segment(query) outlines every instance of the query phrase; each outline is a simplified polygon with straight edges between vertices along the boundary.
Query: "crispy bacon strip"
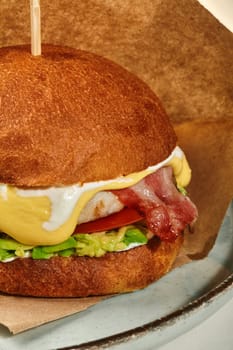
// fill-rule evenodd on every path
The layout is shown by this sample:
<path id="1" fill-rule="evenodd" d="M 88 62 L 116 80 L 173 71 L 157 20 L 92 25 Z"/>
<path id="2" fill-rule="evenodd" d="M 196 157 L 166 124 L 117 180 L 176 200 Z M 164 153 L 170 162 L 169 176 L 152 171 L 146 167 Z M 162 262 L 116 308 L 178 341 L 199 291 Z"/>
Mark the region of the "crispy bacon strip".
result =
<path id="1" fill-rule="evenodd" d="M 192 224 L 197 219 L 197 210 L 195 206 L 188 197 L 181 194 L 177 189 L 173 181 L 171 167 L 163 167 L 154 173 L 148 176 L 135 185 L 125 189 L 117 190 L 112 191 L 125 206 L 137 209 L 145 216 L 148 228 L 163 240 L 172 241 L 181 233 L 188 224 Z"/>

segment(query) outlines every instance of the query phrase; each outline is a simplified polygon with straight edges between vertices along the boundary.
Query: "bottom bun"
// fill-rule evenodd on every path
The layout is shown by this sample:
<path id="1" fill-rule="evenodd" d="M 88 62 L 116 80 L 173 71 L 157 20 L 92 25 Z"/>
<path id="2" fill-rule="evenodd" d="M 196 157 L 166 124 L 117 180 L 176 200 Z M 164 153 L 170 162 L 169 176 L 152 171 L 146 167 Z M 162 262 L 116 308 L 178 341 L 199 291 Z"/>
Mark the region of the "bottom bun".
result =
<path id="1" fill-rule="evenodd" d="M 48 260 L 34 260 L 30 258 L 19 259 L 6 263 L 0 263 L 0 291 L 5 293 L 26 296 L 51 297 L 82 297 L 98 295 L 103 295 L 128 292 L 143 288 L 158 279 L 170 270 L 183 242 L 182 235 L 173 242 L 162 242 L 155 237 L 148 244 L 125 251 L 114 253 L 108 253 L 99 258 L 83 257 L 54 257 Z"/>

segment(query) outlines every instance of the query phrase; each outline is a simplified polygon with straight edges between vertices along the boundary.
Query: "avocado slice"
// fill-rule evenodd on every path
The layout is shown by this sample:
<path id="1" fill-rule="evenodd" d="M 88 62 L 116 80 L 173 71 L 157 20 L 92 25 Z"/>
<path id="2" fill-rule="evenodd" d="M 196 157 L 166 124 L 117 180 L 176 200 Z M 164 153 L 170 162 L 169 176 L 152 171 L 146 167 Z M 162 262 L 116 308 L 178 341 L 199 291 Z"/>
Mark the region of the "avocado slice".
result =
<path id="1" fill-rule="evenodd" d="M 24 245 L 12 239 L 8 238 L 0 238 L 0 249 L 7 250 L 11 250 L 13 251 L 19 248 L 23 250 L 30 250 L 34 247 L 32 246 Z"/>
<path id="2" fill-rule="evenodd" d="M 147 238 L 145 229 L 134 225 L 129 225 L 116 230 L 89 234 L 85 233 L 79 233 L 72 236 L 62 243 L 50 246 L 36 246 L 36 247 L 24 245 L 6 236 L 2 235 L 0 239 L 0 261 L 3 261 L 11 257 L 19 257 L 24 258 L 27 251 L 33 259 L 48 259 L 56 255 L 65 257 L 74 256 L 82 256 L 99 257 L 108 252 L 115 252 L 125 250 L 131 244 L 136 243 L 140 245 L 142 244 L 146 244 L 148 240 Z"/>

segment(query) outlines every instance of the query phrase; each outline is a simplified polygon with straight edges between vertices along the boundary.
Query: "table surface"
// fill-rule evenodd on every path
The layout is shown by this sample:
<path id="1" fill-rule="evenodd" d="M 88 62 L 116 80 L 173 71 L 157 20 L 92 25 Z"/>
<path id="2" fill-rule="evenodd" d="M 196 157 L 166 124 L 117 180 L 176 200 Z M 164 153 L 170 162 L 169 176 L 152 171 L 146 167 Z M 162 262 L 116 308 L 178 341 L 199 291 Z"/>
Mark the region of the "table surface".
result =
<path id="1" fill-rule="evenodd" d="M 233 334 L 232 330 L 233 320 L 233 299 L 232 299 L 216 312 L 206 320 L 196 327 L 163 346 L 159 347 L 159 350 L 172 350 L 177 349 L 181 350 L 185 349 L 192 350 L 209 350 L 207 349 L 216 350 L 233 350 Z"/>

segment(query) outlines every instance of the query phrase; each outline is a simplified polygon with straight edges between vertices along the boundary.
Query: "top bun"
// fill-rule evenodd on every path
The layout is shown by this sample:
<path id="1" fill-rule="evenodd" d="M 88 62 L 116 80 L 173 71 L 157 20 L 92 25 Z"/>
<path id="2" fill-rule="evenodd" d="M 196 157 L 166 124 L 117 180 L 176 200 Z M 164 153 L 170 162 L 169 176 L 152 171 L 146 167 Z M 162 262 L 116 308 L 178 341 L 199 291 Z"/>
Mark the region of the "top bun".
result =
<path id="1" fill-rule="evenodd" d="M 0 49 L 0 182 L 25 187 L 39 187 L 68 185 L 76 183 L 110 179 L 142 170 L 167 158 L 175 146 L 176 137 L 165 112 L 156 96 L 148 86 L 132 74 L 118 65 L 104 58 L 88 52 L 60 46 L 43 45 L 41 56 L 31 56 L 30 46 L 5 47 Z"/>

